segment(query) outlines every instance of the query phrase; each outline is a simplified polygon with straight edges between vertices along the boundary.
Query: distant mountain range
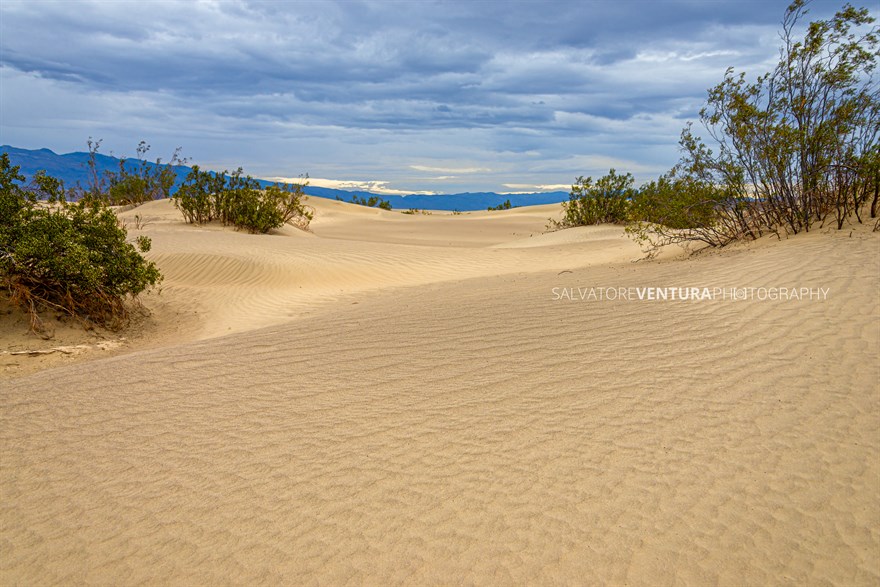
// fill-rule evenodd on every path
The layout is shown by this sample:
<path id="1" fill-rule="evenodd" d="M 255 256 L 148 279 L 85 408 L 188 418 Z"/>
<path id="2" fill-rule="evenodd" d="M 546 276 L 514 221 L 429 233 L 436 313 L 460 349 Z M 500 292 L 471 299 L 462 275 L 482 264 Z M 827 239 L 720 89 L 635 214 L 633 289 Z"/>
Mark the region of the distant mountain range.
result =
<path id="1" fill-rule="evenodd" d="M 355 196 L 368 198 L 374 195 L 390 202 L 395 210 L 415 209 L 472 211 L 485 209 L 490 206 L 497 206 L 509 199 L 512 206 L 524 206 L 557 203 L 568 200 L 569 193 L 561 191 L 518 194 L 500 194 L 492 192 L 485 192 L 431 195 L 388 195 L 363 191 L 350 191 L 306 185 L 304 192 L 312 196 L 349 201 Z M 44 170 L 51 176 L 61 179 L 69 186 L 88 185 L 88 169 L 89 153 L 77 152 L 59 155 L 48 149 L 29 150 L 3 145 L 0 149 L 0 153 L 8 153 L 12 164 L 20 167 L 20 173 L 30 180 L 37 171 Z M 96 154 L 96 167 L 99 173 L 118 171 L 120 159 L 112 156 Z M 191 168 L 187 166 L 176 166 L 175 171 L 178 179 L 175 187 L 181 183 Z M 259 180 L 262 185 L 268 185 L 275 182 Z M 138 162 L 129 160 L 133 165 Z"/>

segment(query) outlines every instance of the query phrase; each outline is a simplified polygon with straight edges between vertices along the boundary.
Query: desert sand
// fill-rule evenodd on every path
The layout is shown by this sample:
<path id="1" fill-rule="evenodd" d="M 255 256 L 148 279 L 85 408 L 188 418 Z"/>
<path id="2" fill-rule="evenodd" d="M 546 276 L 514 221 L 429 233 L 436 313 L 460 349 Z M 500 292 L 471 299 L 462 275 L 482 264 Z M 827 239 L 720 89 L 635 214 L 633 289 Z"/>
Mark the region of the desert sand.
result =
<path id="1" fill-rule="evenodd" d="M 84 351 L 0 357 L 0 584 L 87 584 L 353 584 L 880 585 L 880 232 L 824 230 L 689 256 L 675 250 L 649 262 L 618 227 L 604 226 L 543 233 L 559 206 L 464 214 L 407 215 L 312 198 L 317 214 L 309 234 L 290 227 L 265 237 L 185 224 L 167 200 L 123 213 L 132 236 L 147 234 L 166 281 L 143 301 L 150 314 L 120 336 L 59 328 L 60 342 L 21 338 L 23 325 L 6 315 L 6 349 L 86 346 Z M 601 300 L 579 298 L 588 289 L 653 287 L 827 287 L 825 299 Z"/>

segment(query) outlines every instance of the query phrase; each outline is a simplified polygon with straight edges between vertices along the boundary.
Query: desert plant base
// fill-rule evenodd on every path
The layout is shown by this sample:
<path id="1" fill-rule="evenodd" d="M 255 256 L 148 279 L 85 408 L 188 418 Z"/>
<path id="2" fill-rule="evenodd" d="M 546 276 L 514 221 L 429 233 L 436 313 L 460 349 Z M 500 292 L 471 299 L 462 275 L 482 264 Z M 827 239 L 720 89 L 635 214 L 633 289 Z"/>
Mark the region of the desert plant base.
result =
<path id="1" fill-rule="evenodd" d="M 11 300 L 29 314 L 32 331 L 40 331 L 44 325 L 38 313 L 44 309 L 63 312 L 87 325 L 98 324 L 113 329 L 122 328 L 128 317 L 127 300 L 160 282 L 161 276 L 155 264 L 144 259 L 140 254 L 149 250 L 151 241 L 144 234 L 135 238 L 136 246 L 126 241 L 127 235 L 114 212 L 103 202 L 96 200 L 67 203 L 61 182 L 39 173 L 31 189 L 25 189 L 18 183 L 23 179 L 11 164 L 7 154 L 0 156 L 0 239 L 0 284 Z M 38 196 L 48 197 L 49 207 L 39 202 Z"/>

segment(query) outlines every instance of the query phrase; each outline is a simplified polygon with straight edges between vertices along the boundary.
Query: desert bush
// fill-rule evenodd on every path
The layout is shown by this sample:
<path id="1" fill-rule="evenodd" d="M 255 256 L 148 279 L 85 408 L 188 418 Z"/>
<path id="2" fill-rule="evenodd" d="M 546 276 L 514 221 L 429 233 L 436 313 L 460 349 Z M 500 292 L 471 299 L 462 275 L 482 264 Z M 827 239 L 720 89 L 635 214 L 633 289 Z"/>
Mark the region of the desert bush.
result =
<path id="1" fill-rule="evenodd" d="M 155 264 L 144 259 L 140 253 L 149 250 L 150 240 L 144 236 L 138 237 L 136 246 L 126 242 L 127 234 L 106 202 L 95 199 L 86 199 L 75 202 L 66 201 L 64 183 L 41 172 L 37 174 L 29 188 L 21 187 L 22 176 L 18 173 L 19 167 L 10 165 L 8 154 L 0 156 L 0 276 L 3 286 L 13 302 L 29 313 L 33 331 L 44 329 L 38 313 L 45 308 L 60 311 L 85 323 L 94 323 L 113 328 L 121 327 L 129 316 L 127 301 L 160 281 L 161 276 Z"/>
<path id="2" fill-rule="evenodd" d="M 304 195 L 303 190 L 306 184 L 276 184 L 265 188 L 266 196 L 280 212 L 282 223 L 289 223 L 301 229 L 305 230 L 314 216 L 314 208 L 305 205 L 303 201 Z"/>
<path id="3" fill-rule="evenodd" d="M 629 220 L 636 223 L 641 222 L 661 225 L 674 230 L 699 228 L 709 226 L 716 221 L 716 207 L 723 204 L 723 196 L 714 185 L 701 182 L 690 176 L 680 176 L 673 170 L 655 180 L 644 184 L 634 193 L 628 213 Z"/>
<path id="4" fill-rule="evenodd" d="M 89 186 L 75 190 L 76 195 L 84 199 L 100 201 L 112 205 L 139 205 L 157 199 L 168 198 L 176 180 L 176 173 L 174 167 L 187 163 L 180 156 L 180 147 L 173 154 L 170 162 L 163 164 L 161 158 L 157 158 L 154 164 L 145 159 L 150 147 L 145 141 L 141 141 L 137 148 L 137 158 L 133 161 L 123 157 L 119 160 L 118 171 L 98 173 L 97 166 L 97 156 L 102 141 L 90 139 L 87 141 L 89 152 Z"/>
<path id="5" fill-rule="evenodd" d="M 350 204 L 351 203 L 368 207 L 377 207 L 385 210 L 392 211 L 392 203 L 374 195 L 367 198 L 361 197 L 353 194 Z M 336 200 L 345 201 L 341 197 L 337 196 Z"/>
<path id="6" fill-rule="evenodd" d="M 187 222 L 201 224 L 209 222 L 218 217 L 215 212 L 215 195 L 223 189 L 225 182 L 220 177 L 208 172 L 202 172 L 198 165 L 194 165 L 173 197 L 174 206 L 179 209 Z"/>
<path id="7" fill-rule="evenodd" d="M 217 174 L 201 171 L 198 166 L 194 166 L 173 198 L 175 206 L 179 209 L 187 222 L 202 224 L 215 220 L 254 233 L 264 233 L 289 223 L 305 230 L 313 217 L 313 211 L 303 203 L 303 185 L 277 184 L 261 189 L 259 183 L 249 176 L 244 176 L 241 168 L 229 175 L 225 172 Z"/>
<path id="8" fill-rule="evenodd" d="M 571 190 L 568 202 L 562 203 L 565 215 L 561 222 L 552 221 L 558 228 L 609 223 L 623 223 L 627 220 L 630 201 L 635 192 L 633 188 L 634 178 L 628 173 L 619 176 L 614 169 L 610 169 L 609 173 L 594 182 L 591 177 L 578 177 Z"/>
<path id="9" fill-rule="evenodd" d="M 712 183 L 703 181 L 689 173 L 680 174 L 676 167 L 656 180 L 646 183 L 635 192 L 629 210 L 626 232 L 641 245 L 646 252 L 655 253 L 663 245 L 675 243 L 700 242 L 713 246 L 722 246 L 741 236 L 739 232 L 746 224 L 745 219 L 749 209 L 749 202 L 739 201 L 722 188 Z"/>
<path id="10" fill-rule="evenodd" d="M 880 196 L 880 165 L 877 142 L 880 131 L 880 99 L 873 74 L 879 53 L 880 37 L 867 10 L 846 5 L 830 19 L 811 22 L 800 40 L 795 34 L 807 12 L 807 0 L 796 0 L 786 9 L 781 36 L 780 58 L 774 70 L 749 83 L 744 74 L 728 69 L 722 82 L 712 89 L 699 117 L 711 140 L 712 149 L 687 126 L 681 134 L 682 160 L 671 173 L 646 188 L 634 207 L 634 219 L 639 221 L 629 233 L 653 248 L 671 242 L 701 241 L 718 247 L 739 239 L 754 239 L 766 233 L 797 233 L 831 221 L 840 229 L 850 217 L 861 223 L 863 212 L 876 218 Z"/>
<path id="11" fill-rule="evenodd" d="M 493 211 L 508 210 L 513 207 L 509 199 L 506 200 L 506 201 L 496 206 L 491 206 L 487 207 L 487 211 Z"/>
<path id="12" fill-rule="evenodd" d="M 180 149 L 175 150 L 169 164 L 162 164 L 161 158 L 156 159 L 156 163 L 150 166 L 145 157 L 151 146 L 142 141 L 138 144 L 136 166 L 133 170 L 128 168 L 126 158 L 120 159 L 118 172 L 108 174 L 108 194 L 110 202 L 114 205 L 137 205 L 157 199 L 168 198 L 176 179 L 174 166 L 185 163 L 180 158 Z"/>
<path id="13" fill-rule="evenodd" d="M 700 116 L 720 150 L 716 157 L 705 157 L 705 164 L 722 182 L 755 201 L 752 223 L 759 232 L 762 226 L 791 232 L 808 231 L 815 221 L 823 222 L 834 211 L 840 228 L 849 213 L 862 207 L 870 178 L 870 153 L 876 150 L 877 133 L 880 129 L 880 105 L 872 74 L 877 56 L 878 40 L 876 27 L 862 35 L 852 31 L 873 22 L 866 11 L 847 6 L 830 20 L 811 23 L 802 42 L 793 38 L 796 25 L 806 13 L 805 2 L 798 0 L 789 7 L 783 23 L 781 59 L 774 71 L 749 84 L 729 70 L 723 82 L 710 91 L 708 104 Z"/>

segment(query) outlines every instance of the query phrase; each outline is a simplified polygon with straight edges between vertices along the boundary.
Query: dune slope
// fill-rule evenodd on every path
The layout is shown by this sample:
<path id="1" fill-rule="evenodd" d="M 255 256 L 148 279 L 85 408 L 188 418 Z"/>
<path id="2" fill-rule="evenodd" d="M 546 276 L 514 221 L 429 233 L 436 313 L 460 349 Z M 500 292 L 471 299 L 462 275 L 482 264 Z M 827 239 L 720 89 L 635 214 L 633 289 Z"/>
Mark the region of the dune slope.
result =
<path id="1" fill-rule="evenodd" d="M 320 272 L 310 291 L 343 289 L 342 295 L 258 329 L 243 329 L 248 313 L 263 321 L 286 303 L 297 282 L 283 251 L 260 267 L 234 262 L 234 248 L 178 251 L 157 237 L 157 259 L 172 268 L 168 295 L 193 295 L 220 279 L 242 294 L 230 335 L 192 341 L 42 372 L 4 385 L 0 415 L 0 579 L 4 584 L 139 583 L 598 584 L 876 584 L 880 579 L 880 243 L 876 235 L 816 234 L 680 261 L 634 264 L 620 251 L 591 264 L 589 241 L 524 248 L 491 237 L 480 247 L 394 245 L 395 255 L 340 234 L 322 237 L 318 225 L 313 236 L 300 236 L 302 273 Z M 826 300 L 611 301 L 555 299 L 554 288 L 654 286 L 769 286 L 831 288 Z M 199 309 L 220 320 L 214 291 Z M 199 261 L 173 255 L 222 255 L 197 272 Z M 174 274 L 175 262 L 192 269 L 189 277 Z M 325 257 L 311 243 L 332 242 Z"/>

